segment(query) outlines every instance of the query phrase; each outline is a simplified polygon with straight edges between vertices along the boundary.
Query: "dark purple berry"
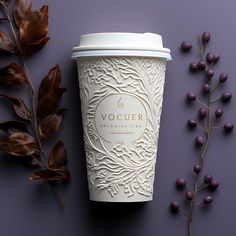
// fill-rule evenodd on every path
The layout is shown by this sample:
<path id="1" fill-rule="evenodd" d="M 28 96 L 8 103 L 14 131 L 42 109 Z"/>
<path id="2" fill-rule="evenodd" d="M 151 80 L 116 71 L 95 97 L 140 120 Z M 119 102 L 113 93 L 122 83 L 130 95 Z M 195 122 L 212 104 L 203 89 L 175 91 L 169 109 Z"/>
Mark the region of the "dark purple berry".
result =
<path id="1" fill-rule="evenodd" d="M 192 44 L 189 42 L 184 41 L 183 43 L 182 41 L 181 47 L 182 51 L 187 52 L 191 50 L 192 48 Z"/>
<path id="2" fill-rule="evenodd" d="M 202 42 L 205 43 L 209 42 L 210 41 L 210 37 L 211 37 L 209 32 L 204 32 L 202 35 Z"/>
<path id="3" fill-rule="evenodd" d="M 194 196 L 193 192 L 189 191 L 188 192 L 187 191 L 185 195 L 187 199 L 191 201 L 192 200 Z"/>
<path id="4" fill-rule="evenodd" d="M 218 118 L 222 116 L 224 111 L 223 110 L 222 108 L 218 108 L 217 110 L 216 108 L 215 114 L 216 118 Z"/>
<path id="5" fill-rule="evenodd" d="M 214 59 L 214 54 L 210 52 L 209 52 L 206 57 L 207 61 L 210 63 L 212 63 L 213 62 L 215 58 Z"/>
<path id="6" fill-rule="evenodd" d="M 188 122 L 188 126 L 191 128 L 193 128 L 197 126 L 197 122 L 195 120 L 189 119 Z"/>
<path id="7" fill-rule="evenodd" d="M 204 61 L 201 60 L 200 62 L 199 60 L 198 67 L 200 70 L 205 70 L 206 65 Z"/>
<path id="8" fill-rule="evenodd" d="M 202 146 L 204 144 L 204 140 L 201 136 L 197 136 L 195 142 L 196 140 L 196 144 Z"/>
<path id="9" fill-rule="evenodd" d="M 220 55 L 216 53 L 214 53 L 214 63 L 217 63 L 219 61 L 220 57 Z"/>
<path id="10" fill-rule="evenodd" d="M 213 200 L 212 196 L 206 196 L 205 198 L 204 196 L 203 203 L 208 205 L 209 204 L 213 202 Z"/>
<path id="11" fill-rule="evenodd" d="M 197 174 L 199 174 L 200 173 L 202 169 L 200 165 L 198 164 L 196 164 L 193 168 L 194 172 Z"/>
<path id="12" fill-rule="evenodd" d="M 232 96 L 233 95 L 229 92 L 224 92 L 221 97 L 221 100 L 224 102 L 229 102 L 231 100 Z"/>
<path id="13" fill-rule="evenodd" d="M 176 186 L 179 188 L 184 188 L 186 185 L 186 181 L 182 178 L 177 178 L 176 181 Z"/>
<path id="14" fill-rule="evenodd" d="M 203 119 L 207 116 L 207 110 L 204 108 L 200 108 L 199 111 L 199 116 L 202 120 Z"/>
<path id="15" fill-rule="evenodd" d="M 190 92 L 189 91 L 186 95 L 186 96 L 189 101 L 195 101 L 196 99 L 196 95 L 194 93 Z"/>
<path id="16" fill-rule="evenodd" d="M 207 184 L 211 183 L 212 179 L 212 176 L 210 174 L 206 174 L 208 175 L 205 175 L 204 180 L 205 183 Z"/>
<path id="17" fill-rule="evenodd" d="M 231 132 L 233 130 L 234 126 L 234 125 L 230 123 L 226 123 L 225 125 L 224 123 L 224 130 L 227 132 Z"/>
<path id="18" fill-rule="evenodd" d="M 223 74 L 220 74 L 219 78 L 219 82 L 222 83 L 223 83 L 228 79 L 228 75 L 225 73 L 221 73 Z"/>
<path id="19" fill-rule="evenodd" d="M 207 78 L 210 79 L 214 76 L 214 74 L 213 70 L 207 70 L 206 73 Z"/>
<path id="20" fill-rule="evenodd" d="M 189 67 L 190 71 L 195 72 L 199 69 L 198 66 L 198 64 L 194 63 L 190 63 Z"/>
<path id="21" fill-rule="evenodd" d="M 178 203 L 179 202 L 173 201 L 170 206 L 171 210 L 175 212 L 178 212 L 180 209 L 180 207 Z"/>
<path id="22" fill-rule="evenodd" d="M 206 84 L 203 85 L 203 91 L 206 93 L 210 93 L 211 89 L 210 90 L 210 85 L 206 83 Z"/>
<path id="23" fill-rule="evenodd" d="M 210 188 L 214 190 L 215 189 L 219 187 L 219 182 L 215 180 L 211 180 L 210 184 Z"/>

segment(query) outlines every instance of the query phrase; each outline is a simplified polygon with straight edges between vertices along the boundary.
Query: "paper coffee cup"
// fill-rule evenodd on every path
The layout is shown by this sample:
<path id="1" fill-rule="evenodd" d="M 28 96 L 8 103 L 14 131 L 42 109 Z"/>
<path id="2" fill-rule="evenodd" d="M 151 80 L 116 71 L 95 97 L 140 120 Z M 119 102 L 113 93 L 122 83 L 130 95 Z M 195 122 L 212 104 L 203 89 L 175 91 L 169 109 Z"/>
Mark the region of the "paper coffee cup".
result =
<path id="1" fill-rule="evenodd" d="M 133 202 L 150 201 L 153 197 L 153 188 L 160 122 L 166 66 L 166 61 L 171 58 L 169 49 L 163 47 L 161 35 L 149 33 L 140 34 L 136 33 L 95 33 L 81 36 L 79 46 L 73 48 L 73 58 L 77 60 L 79 79 L 82 116 L 88 179 L 90 199 L 94 201 L 119 202 Z"/>

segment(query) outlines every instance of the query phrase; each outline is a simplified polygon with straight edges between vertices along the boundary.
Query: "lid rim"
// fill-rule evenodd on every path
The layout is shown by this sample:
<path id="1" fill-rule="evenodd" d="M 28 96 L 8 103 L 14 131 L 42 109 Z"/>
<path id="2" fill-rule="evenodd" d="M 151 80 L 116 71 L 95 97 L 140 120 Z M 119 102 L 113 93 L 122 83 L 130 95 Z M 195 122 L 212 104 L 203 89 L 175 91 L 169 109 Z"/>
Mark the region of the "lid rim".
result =
<path id="1" fill-rule="evenodd" d="M 164 51 L 158 50 L 160 51 L 142 50 L 86 50 L 82 51 L 79 51 L 73 52 L 72 57 L 72 59 L 82 58 L 85 57 L 95 57 L 112 56 L 116 57 L 117 56 L 128 56 L 147 57 L 152 57 L 163 58 L 167 60 L 172 60 L 170 52 Z"/>
<path id="2" fill-rule="evenodd" d="M 170 49 L 168 48 L 147 48 L 149 47 L 144 48 L 140 47 L 141 48 L 133 47 L 134 48 L 130 47 L 126 46 L 128 47 L 106 47 L 100 46 L 102 47 L 96 46 L 91 47 L 89 46 L 78 46 L 73 48 L 73 52 L 85 51 L 98 50 L 125 50 L 148 51 L 157 51 L 170 52 Z"/>

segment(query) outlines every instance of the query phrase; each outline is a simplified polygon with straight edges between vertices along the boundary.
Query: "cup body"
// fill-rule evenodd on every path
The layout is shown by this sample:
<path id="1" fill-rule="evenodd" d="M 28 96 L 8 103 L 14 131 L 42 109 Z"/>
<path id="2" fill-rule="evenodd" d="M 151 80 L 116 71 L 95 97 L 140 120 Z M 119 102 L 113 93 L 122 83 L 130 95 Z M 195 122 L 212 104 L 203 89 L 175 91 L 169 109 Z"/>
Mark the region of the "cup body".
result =
<path id="1" fill-rule="evenodd" d="M 166 58 L 146 56 L 112 55 L 100 56 L 81 57 L 77 57 L 77 65 L 79 77 L 80 94 L 87 170 L 90 199 L 94 201 L 117 202 L 136 202 L 149 201 L 153 199 L 153 187 L 154 181 L 160 122 L 162 106 L 164 84 L 165 80 Z"/>

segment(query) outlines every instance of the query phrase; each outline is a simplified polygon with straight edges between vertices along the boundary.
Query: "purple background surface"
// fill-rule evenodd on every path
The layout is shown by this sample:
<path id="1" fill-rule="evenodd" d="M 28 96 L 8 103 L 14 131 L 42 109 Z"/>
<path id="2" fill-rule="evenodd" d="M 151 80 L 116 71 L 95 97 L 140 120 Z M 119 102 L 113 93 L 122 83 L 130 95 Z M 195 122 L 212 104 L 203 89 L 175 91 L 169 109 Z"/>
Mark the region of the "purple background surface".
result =
<path id="1" fill-rule="evenodd" d="M 197 115 L 195 106 L 187 106 L 184 97 L 188 90 L 199 92 L 202 82 L 201 76 L 190 77 L 186 66 L 192 60 L 198 60 L 193 53 L 185 57 L 179 52 L 179 45 L 182 40 L 189 40 L 197 43 L 196 39 L 199 33 L 207 30 L 212 33 L 212 41 L 209 47 L 220 54 L 222 59 L 217 67 L 217 73 L 223 71 L 228 73 L 230 78 L 229 82 L 222 86 L 222 91 L 230 89 L 236 96 L 235 48 L 236 30 L 234 26 L 236 19 L 235 9 L 236 4 L 234 0 L 223 1 L 203 0 L 196 1 L 190 0 L 169 1 L 165 0 L 101 0 L 97 1 L 89 0 L 51 1 L 35 0 L 33 6 L 38 7 L 45 3 L 49 4 L 50 14 L 49 34 L 51 38 L 50 43 L 43 50 L 28 61 L 34 84 L 38 85 L 40 80 L 46 75 L 48 70 L 58 62 L 61 66 L 64 83 L 70 88 L 63 98 L 62 104 L 68 108 L 68 113 L 57 137 L 65 140 L 69 157 L 69 165 L 72 175 L 72 182 L 63 189 L 66 205 L 65 211 L 59 209 L 55 196 L 49 187 L 39 184 L 29 183 L 28 178 L 33 171 L 8 158 L 0 158 L 0 235 L 5 236 L 43 236 L 55 235 L 60 236 L 106 236 L 110 235 L 115 236 L 168 236 L 172 235 L 179 236 L 186 235 L 186 219 L 182 215 L 174 216 L 168 211 L 169 202 L 173 200 L 183 201 L 182 194 L 175 189 L 174 184 L 175 179 L 180 175 L 192 181 L 192 166 L 197 160 L 197 155 L 194 149 L 193 140 L 198 132 L 189 132 L 186 128 L 186 120 Z M 110 204 L 89 202 L 88 196 L 84 150 L 83 143 L 78 82 L 75 63 L 70 59 L 72 47 L 78 45 L 80 34 L 109 31 L 132 32 L 153 32 L 163 35 L 164 44 L 172 50 L 172 56 L 174 60 L 168 63 L 159 145 L 157 169 L 154 198 L 152 202 L 141 204 Z M 200 207 L 196 210 L 194 225 L 194 235 L 235 236 L 236 232 L 234 213 L 236 209 L 235 198 L 236 200 L 235 170 L 236 166 L 235 149 L 236 138 L 234 134 L 227 136 L 220 131 L 215 131 L 208 154 L 206 169 L 218 179 L 221 183 L 220 189 L 214 194 L 215 202 L 209 209 Z M 225 107 L 225 114 L 222 120 L 235 122 L 235 98 L 231 103 Z M 0 100 L 1 122 L 11 117 L 10 109 Z M 1 67 L 11 61 L 11 57 L 0 57 Z"/>

